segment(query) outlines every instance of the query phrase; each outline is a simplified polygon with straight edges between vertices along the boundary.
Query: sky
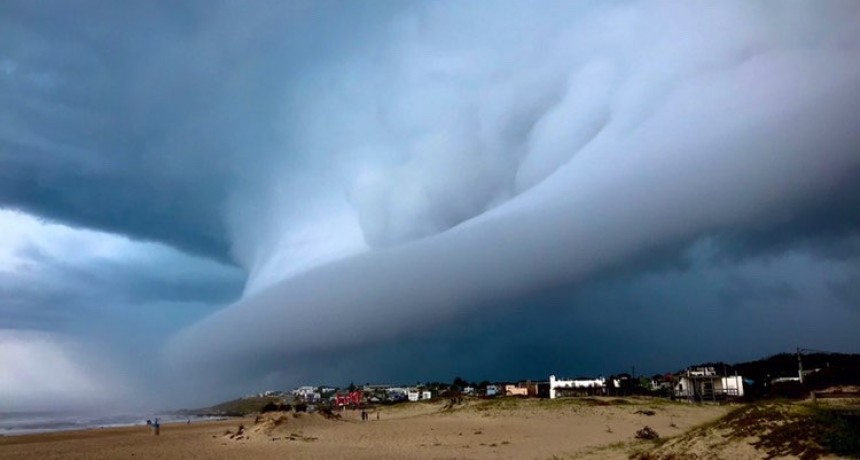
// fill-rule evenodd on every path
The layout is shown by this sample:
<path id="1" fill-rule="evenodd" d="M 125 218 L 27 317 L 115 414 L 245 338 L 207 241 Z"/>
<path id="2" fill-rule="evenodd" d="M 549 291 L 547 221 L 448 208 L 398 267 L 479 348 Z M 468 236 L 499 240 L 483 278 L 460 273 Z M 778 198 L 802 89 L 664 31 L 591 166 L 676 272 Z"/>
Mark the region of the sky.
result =
<path id="1" fill-rule="evenodd" d="M 195 407 L 253 392 L 310 384 L 516 379 L 674 371 L 698 362 L 750 360 L 799 347 L 860 353 L 860 54 L 860 5 L 855 1 L 402 1 L 12 1 L 0 3 L 0 410 L 101 410 Z"/>

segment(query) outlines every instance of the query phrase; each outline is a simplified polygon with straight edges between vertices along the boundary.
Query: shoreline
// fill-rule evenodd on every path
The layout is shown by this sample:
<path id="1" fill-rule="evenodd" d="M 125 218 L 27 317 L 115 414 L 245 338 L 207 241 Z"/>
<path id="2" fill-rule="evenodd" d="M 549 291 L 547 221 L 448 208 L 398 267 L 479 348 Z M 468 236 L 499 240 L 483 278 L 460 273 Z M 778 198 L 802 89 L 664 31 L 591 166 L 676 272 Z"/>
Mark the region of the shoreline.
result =
<path id="1" fill-rule="evenodd" d="M 49 418 L 44 421 L 26 421 L 30 424 L 69 424 L 74 425 L 78 424 L 82 426 L 43 427 L 25 428 L 0 428 L 0 438 L 25 436 L 45 434 L 67 432 L 72 432 L 121 428 L 146 427 L 146 420 L 159 419 L 162 426 L 180 424 L 187 424 L 189 419 L 193 423 L 199 423 L 241 418 L 237 417 L 221 415 L 203 416 L 183 416 L 179 418 L 175 415 L 170 414 L 166 415 L 157 414 L 143 418 L 136 416 L 114 416 L 114 418 L 125 418 L 134 421 L 126 421 L 99 423 L 98 420 L 112 417 L 98 417 L 92 422 L 78 422 L 53 420 Z"/>
<path id="2" fill-rule="evenodd" d="M 12 434 L 0 435 L 0 449 L 4 446 L 86 439 L 104 438 L 118 436 L 141 435 L 156 438 L 160 436 L 152 435 L 148 427 L 145 423 L 140 424 L 104 427 L 96 427 L 76 429 L 65 429 L 34 433 Z M 162 423 L 162 434 L 222 427 L 233 427 L 237 422 L 253 423 L 253 418 L 236 417 L 238 418 L 225 418 L 217 420 L 201 420 L 190 423 L 180 421 L 166 422 Z"/>

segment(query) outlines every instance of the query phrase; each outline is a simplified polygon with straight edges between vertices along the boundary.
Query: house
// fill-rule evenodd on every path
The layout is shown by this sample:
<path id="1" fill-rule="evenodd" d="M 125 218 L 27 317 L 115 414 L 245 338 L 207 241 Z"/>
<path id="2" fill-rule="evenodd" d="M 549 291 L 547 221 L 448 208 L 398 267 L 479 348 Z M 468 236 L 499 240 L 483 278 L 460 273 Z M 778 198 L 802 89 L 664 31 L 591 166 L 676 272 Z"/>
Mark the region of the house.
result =
<path id="1" fill-rule="evenodd" d="M 361 391 L 353 391 L 346 394 L 336 394 L 334 397 L 334 401 L 335 405 L 340 407 L 345 406 L 360 406 L 362 401 L 362 395 Z"/>
<path id="2" fill-rule="evenodd" d="M 485 395 L 488 396 L 496 396 L 501 394 L 502 390 L 500 386 L 491 384 L 492 385 L 487 385 Z"/>
<path id="3" fill-rule="evenodd" d="M 529 396 L 529 389 L 526 385 L 505 384 L 504 386 L 505 396 Z"/>
<path id="4" fill-rule="evenodd" d="M 549 380 L 549 398 L 554 399 L 558 397 L 581 395 L 602 394 L 605 387 L 606 382 L 603 377 L 597 378 L 582 378 L 563 380 L 557 379 L 555 375 L 550 375 Z"/>
<path id="5" fill-rule="evenodd" d="M 416 402 L 420 400 L 428 400 L 432 399 L 433 395 L 431 390 L 427 389 L 410 388 L 406 390 L 406 398 L 411 402 Z"/>
<path id="6" fill-rule="evenodd" d="M 301 399 L 307 402 L 316 402 L 320 400 L 321 396 L 320 392 L 317 392 L 315 387 L 309 386 L 302 386 L 292 391 L 293 396 L 298 399 Z"/>
<path id="7" fill-rule="evenodd" d="M 713 367 L 696 367 L 687 369 L 674 377 L 673 386 L 673 393 L 676 398 L 686 399 L 690 401 L 714 401 L 740 397 L 744 396 L 743 385 L 743 379 L 740 375 L 729 376 L 717 374 Z"/>
<path id="8" fill-rule="evenodd" d="M 649 385 L 649 389 L 653 392 L 667 392 L 671 391 L 673 383 L 673 378 L 672 374 L 667 374 L 661 375 L 657 374 L 650 379 Z"/>
<path id="9" fill-rule="evenodd" d="M 519 390 L 515 390 L 513 394 L 523 394 L 529 397 L 539 397 L 548 398 L 548 389 L 549 387 L 548 382 L 543 382 L 528 380 L 518 382 L 516 386 Z M 525 393 L 522 392 L 524 388 Z"/>
<path id="10" fill-rule="evenodd" d="M 409 389 L 404 387 L 393 387 L 386 390 L 386 397 L 388 401 L 394 402 L 403 401 L 408 399 L 408 393 Z"/>

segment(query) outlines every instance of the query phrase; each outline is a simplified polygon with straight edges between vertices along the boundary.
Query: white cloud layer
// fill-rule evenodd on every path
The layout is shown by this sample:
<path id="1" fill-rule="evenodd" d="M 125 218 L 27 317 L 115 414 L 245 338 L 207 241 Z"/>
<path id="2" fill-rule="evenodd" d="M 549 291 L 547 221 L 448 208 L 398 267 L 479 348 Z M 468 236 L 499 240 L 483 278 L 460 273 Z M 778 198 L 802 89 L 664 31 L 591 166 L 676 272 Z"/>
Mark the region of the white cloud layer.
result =
<path id="1" fill-rule="evenodd" d="M 47 222 L 24 213 L 10 210 L 0 209 L 0 227 L 3 231 L 0 241 L 0 271 L 26 273 L 29 261 L 24 252 L 28 250 L 37 252 L 47 257 L 69 262 L 81 261 L 88 258 L 121 258 L 127 255 L 131 244 L 127 239 L 100 232 L 76 228 L 60 224 Z"/>
<path id="2" fill-rule="evenodd" d="M 802 2 L 645 2 L 592 6 L 555 4 L 540 9 L 509 4 L 489 9 L 461 3 L 433 3 L 395 20 L 383 44 L 369 44 L 362 56 L 328 65 L 300 99 L 304 112 L 299 145 L 309 152 L 312 176 L 344 186 L 306 189 L 281 207 L 262 209 L 264 215 L 289 214 L 299 199 L 303 212 L 322 217 L 329 208 L 339 226 L 318 234 L 315 246 L 330 251 L 324 241 L 353 241 L 341 256 L 364 250 L 354 237 L 357 228 L 374 250 L 306 271 L 290 265 L 289 254 L 307 243 L 289 244 L 291 229 L 302 228 L 302 215 L 276 222 L 259 238 L 260 220 L 240 218 L 234 225 L 238 260 L 255 260 L 250 283 L 263 276 L 269 289 L 251 290 L 243 300 L 182 332 L 167 350 L 181 363 L 229 361 L 392 338 L 448 319 L 478 305 L 580 280 L 652 249 L 688 242 L 711 233 L 772 228 L 821 204 L 854 178 L 860 166 L 860 59 L 859 7 L 853 2 L 806 3 Z M 338 259 L 335 250 L 320 261 Z"/>

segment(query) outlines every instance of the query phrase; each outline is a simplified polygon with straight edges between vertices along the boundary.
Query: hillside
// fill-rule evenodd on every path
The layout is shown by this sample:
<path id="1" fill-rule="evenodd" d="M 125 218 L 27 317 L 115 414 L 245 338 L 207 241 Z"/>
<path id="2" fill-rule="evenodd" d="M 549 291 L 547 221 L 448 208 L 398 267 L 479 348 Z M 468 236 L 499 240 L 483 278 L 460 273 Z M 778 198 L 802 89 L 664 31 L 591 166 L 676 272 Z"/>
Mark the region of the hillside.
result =
<path id="1" fill-rule="evenodd" d="M 269 403 L 277 403 L 281 402 L 281 398 L 276 396 L 267 396 L 265 397 L 253 397 L 241 398 L 221 403 L 210 407 L 195 409 L 184 409 L 178 412 L 183 414 L 207 416 L 225 416 L 238 417 L 260 412 L 263 407 Z"/>

